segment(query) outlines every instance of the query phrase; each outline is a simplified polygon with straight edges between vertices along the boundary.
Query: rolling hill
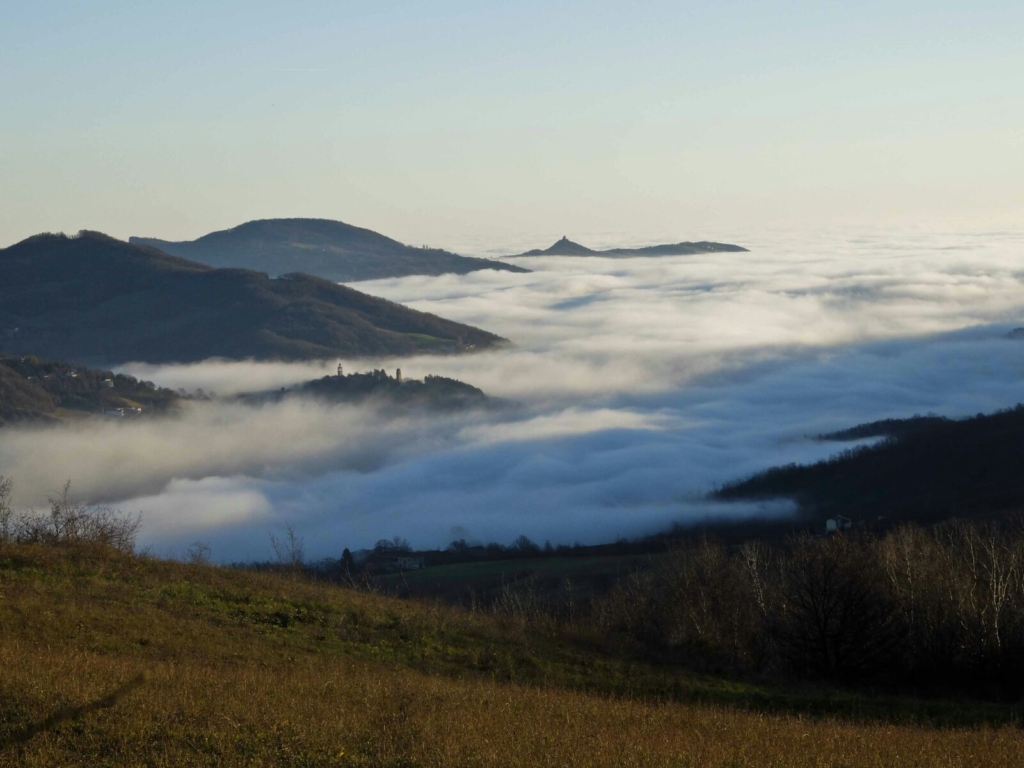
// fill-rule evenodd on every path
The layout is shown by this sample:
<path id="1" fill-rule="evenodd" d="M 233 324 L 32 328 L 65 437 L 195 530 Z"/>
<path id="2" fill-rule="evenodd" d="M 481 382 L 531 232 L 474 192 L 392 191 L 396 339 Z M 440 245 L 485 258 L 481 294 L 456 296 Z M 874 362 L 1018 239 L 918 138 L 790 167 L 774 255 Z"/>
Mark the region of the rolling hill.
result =
<path id="1" fill-rule="evenodd" d="M 170 254 L 216 267 L 254 269 L 275 276 L 296 272 L 302 272 L 339 282 L 348 282 L 415 275 L 465 274 L 473 271 L 491 269 L 515 272 L 529 272 L 524 268 L 487 259 L 466 257 L 440 249 L 412 247 L 370 230 L 331 220 L 295 218 L 251 221 L 231 229 L 208 234 L 193 241 L 175 242 L 143 237 L 130 237 L 129 243 L 156 247 Z"/>
<path id="2" fill-rule="evenodd" d="M 357 373 L 344 376 L 329 376 L 308 382 L 287 393 L 314 397 L 330 402 L 358 402 L 371 399 L 377 399 L 393 405 L 409 407 L 424 407 L 442 410 L 452 410 L 461 408 L 493 406 L 496 402 L 487 397 L 481 389 L 448 377 L 428 375 L 422 380 L 391 377 L 383 369 L 370 373 Z"/>
<path id="3" fill-rule="evenodd" d="M 166 254 L 155 248 L 133 245 L 96 232 L 83 232 L 74 237 L 49 234 L 35 236 L 0 251 L 0 349 L 11 355 L 33 354 L 91 364 L 112 365 L 132 361 L 159 363 L 191 362 L 214 357 L 229 359 L 288 360 L 466 351 L 489 348 L 506 342 L 496 335 L 356 291 L 321 278 L 298 273 L 272 279 L 262 272 L 234 269 L 217 269 Z"/>
<path id="4" fill-rule="evenodd" d="M 603 250 L 594 250 L 570 240 L 566 236 L 562 238 L 547 249 L 534 249 L 518 255 L 516 257 L 550 256 L 590 256 L 615 258 L 652 257 L 678 255 L 687 255 L 718 252 L 747 252 L 746 248 L 734 245 L 703 241 L 699 242 L 684 242 L 636 248 L 619 248 Z"/>
<path id="5" fill-rule="evenodd" d="M 51 362 L 31 356 L 0 358 L 0 426 L 19 423 L 55 423 L 67 418 L 91 414 L 103 414 L 108 417 L 128 418 L 165 412 L 181 399 L 175 392 L 129 376 L 61 362 Z"/>
<path id="6" fill-rule="evenodd" d="M 1020 509 L 1024 502 L 1024 477 L 1019 470 L 1024 460 L 1024 405 L 1008 410 L 956 421 L 932 416 L 870 423 L 822 437 L 826 439 L 850 440 L 881 436 L 882 442 L 845 451 L 829 459 L 810 465 L 781 466 L 725 487 L 715 495 L 722 500 L 789 498 L 796 500 L 804 516 L 828 517 L 839 514 L 855 520 L 910 520 L 929 523 L 952 517 L 993 514 Z"/>
<path id="7" fill-rule="evenodd" d="M 505 401 L 488 397 L 481 389 L 454 379 L 429 374 L 421 380 L 391 376 L 383 369 L 370 372 L 331 375 L 301 383 L 293 387 L 238 395 L 238 401 L 256 405 L 269 402 L 278 402 L 294 398 L 313 398 L 329 404 L 375 403 L 386 406 L 388 413 L 400 414 L 409 409 L 456 410 L 466 408 L 500 407 Z"/>

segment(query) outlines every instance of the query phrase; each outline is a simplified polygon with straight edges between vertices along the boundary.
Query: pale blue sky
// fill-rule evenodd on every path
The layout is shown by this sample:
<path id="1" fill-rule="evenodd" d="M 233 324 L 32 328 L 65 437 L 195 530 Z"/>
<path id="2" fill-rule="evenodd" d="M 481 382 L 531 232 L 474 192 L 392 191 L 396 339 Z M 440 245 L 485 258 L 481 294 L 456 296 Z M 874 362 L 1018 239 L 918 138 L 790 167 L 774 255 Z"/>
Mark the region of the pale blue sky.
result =
<path id="1" fill-rule="evenodd" d="M 776 2 L 520 3 L 252 2 L 0 2 L 0 247 L 44 230 L 98 229 L 112 234 L 188 238 L 263 216 L 324 216 L 367 226 L 406 241 L 444 245 L 469 236 L 501 245 L 511 237 L 601 231 L 638 239 L 651 232 L 682 237 L 726 236 L 731 229 L 792 224 L 820 229 L 838 225 L 1019 226 L 1024 222 L 1024 4 L 1018 2 Z"/>

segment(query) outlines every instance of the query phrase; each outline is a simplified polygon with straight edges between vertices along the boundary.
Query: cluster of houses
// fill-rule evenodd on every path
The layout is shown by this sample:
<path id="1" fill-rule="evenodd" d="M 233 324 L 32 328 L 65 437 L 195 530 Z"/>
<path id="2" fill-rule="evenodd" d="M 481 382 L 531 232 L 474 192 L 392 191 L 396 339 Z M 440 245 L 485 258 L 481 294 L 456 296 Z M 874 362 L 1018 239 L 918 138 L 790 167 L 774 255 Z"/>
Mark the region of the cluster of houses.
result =
<path id="1" fill-rule="evenodd" d="M 417 570 L 424 567 L 424 561 L 422 557 L 406 554 L 376 554 L 371 556 L 367 564 L 371 569 L 377 572 L 394 572 L 410 570 Z"/>
<path id="2" fill-rule="evenodd" d="M 364 568 L 368 573 L 375 574 L 393 573 L 410 570 L 418 570 L 425 567 L 424 557 L 402 552 L 386 552 L 365 549 L 352 552 L 352 560 L 354 565 Z"/>

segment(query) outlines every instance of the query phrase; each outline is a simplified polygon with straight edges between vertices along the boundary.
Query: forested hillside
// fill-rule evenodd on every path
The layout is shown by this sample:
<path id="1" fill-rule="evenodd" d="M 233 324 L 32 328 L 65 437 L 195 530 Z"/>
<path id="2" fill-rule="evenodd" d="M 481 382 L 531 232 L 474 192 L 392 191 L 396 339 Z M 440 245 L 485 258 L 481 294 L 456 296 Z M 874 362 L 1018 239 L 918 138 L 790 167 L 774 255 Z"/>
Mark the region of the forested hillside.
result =
<path id="1" fill-rule="evenodd" d="M 937 521 L 953 516 L 975 515 L 1024 508 L 1024 405 L 1013 409 L 961 420 L 924 417 L 901 421 L 877 422 L 837 433 L 832 436 L 850 439 L 889 435 L 875 445 L 844 451 L 825 461 L 808 466 L 776 467 L 756 476 L 724 487 L 716 496 L 726 500 L 784 497 L 795 498 L 804 514 L 822 519 L 838 514 L 857 520 L 884 517 L 893 520 Z"/>
<path id="2" fill-rule="evenodd" d="M 30 355 L 0 359 L 0 425 L 23 422 L 53 422 L 77 414 L 101 414 L 132 417 L 164 412 L 180 400 L 179 394 L 133 377 L 64 362 L 50 362 Z"/>
<path id="3" fill-rule="evenodd" d="M 332 402 L 361 402 L 374 399 L 394 405 L 410 407 L 425 407 L 445 410 L 467 407 L 481 407 L 493 402 L 479 388 L 451 378 L 428 375 L 422 380 L 404 379 L 389 375 L 383 369 L 367 373 L 355 373 L 344 376 L 330 376 L 308 382 L 284 393 L 284 396 L 305 395 Z"/>
<path id="4" fill-rule="evenodd" d="M 287 360 L 426 353 L 454 353 L 497 346 L 505 341 L 494 334 L 428 314 L 302 273 L 271 279 L 264 273 L 234 269 L 216 269 L 175 257 L 153 248 L 132 245 L 98 233 L 85 232 L 76 237 L 42 234 L 0 251 L 0 339 L 7 354 L 33 354 L 106 366 L 126 362 L 189 362 L 215 357 L 230 359 Z"/>

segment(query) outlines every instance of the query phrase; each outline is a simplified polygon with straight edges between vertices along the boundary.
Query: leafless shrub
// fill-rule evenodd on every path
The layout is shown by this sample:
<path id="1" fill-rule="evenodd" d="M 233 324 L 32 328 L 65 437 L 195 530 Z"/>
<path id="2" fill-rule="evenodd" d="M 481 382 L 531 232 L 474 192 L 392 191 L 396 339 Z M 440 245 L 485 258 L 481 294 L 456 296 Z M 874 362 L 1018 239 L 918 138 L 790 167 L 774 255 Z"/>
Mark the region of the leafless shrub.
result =
<path id="1" fill-rule="evenodd" d="M 109 507 L 89 505 L 75 500 L 71 497 L 71 484 L 69 479 L 60 492 L 49 498 L 50 514 L 40 514 L 30 511 L 17 517 L 11 526 L 14 540 L 25 543 L 44 543 L 54 545 L 64 545 L 76 543 L 90 543 L 103 545 L 125 553 L 133 553 L 141 517 L 128 515 Z"/>
<path id="2" fill-rule="evenodd" d="M 492 612 L 510 619 L 521 628 L 531 625 L 538 627 L 551 625 L 555 606 L 546 601 L 540 591 L 535 575 L 524 579 L 510 581 L 503 583 L 500 592 L 491 605 Z"/>
<path id="3" fill-rule="evenodd" d="M 593 606 L 592 614 L 595 625 L 601 632 L 622 631 L 642 640 L 654 640 L 656 635 L 653 625 L 653 618 L 658 609 L 658 594 L 651 574 L 634 571 L 627 576 L 606 595 L 596 600 Z"/>
<path id="4" fill-rule="evenodd" d="M 207 543 L 200 541 L 196 541 L 187 548 L 185 555 L 185 561 L 190 564 L 195 565 L 209 565 L 211 561 L 211 548 Z"/>

